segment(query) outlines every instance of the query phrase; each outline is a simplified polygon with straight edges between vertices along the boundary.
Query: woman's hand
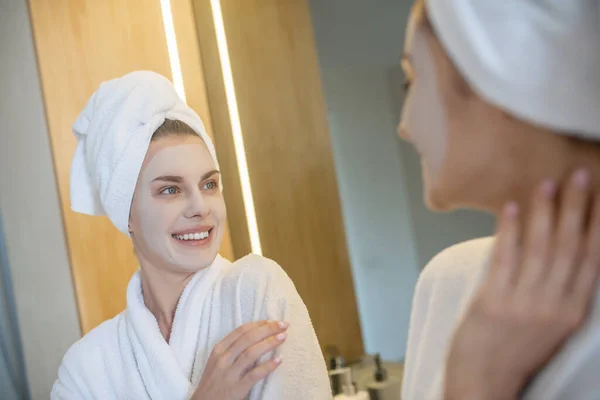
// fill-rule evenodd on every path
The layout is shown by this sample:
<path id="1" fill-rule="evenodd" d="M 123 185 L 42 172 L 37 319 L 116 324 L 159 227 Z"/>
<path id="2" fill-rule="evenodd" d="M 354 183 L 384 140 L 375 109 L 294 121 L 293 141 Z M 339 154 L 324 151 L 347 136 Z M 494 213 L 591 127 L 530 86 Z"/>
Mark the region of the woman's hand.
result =
<path id="1" fill-rule="evenodd" d="M 562 346 L 565 340 L 577 330 L 586 319 L 589 307 L 596 291 L 600 267 L 600 196 L 590 196 L 589 177 L 585 171 L 577 171 L 561 193 L 561 204 L 558 208 L 553 182 L 545 182 L 535 193 L 530 212 L 531 217 L 522 242 L 518 208 L 514 203 L 507 206 L 502 216 L 491 268 L 489 274 L 476 295 L 454 337 L 447 361 L 445 391 L 447 399 L 516 399 L 527 383 L 551 358 Z"/>
<path id="2" fill-rule="evenodd" d="M 243 400 L 255 384 L 266 377 L 278 367 L 282 361 L 279 357 L 267 361 L 261 364 L 257 364 L 261 356 L 275 349 L 285 341 L 288 324 L 283 322 L 263 321 L 257 321 L 240 326 L 215 346 L 208 361 L 197 389 L 192 400 Z"/>

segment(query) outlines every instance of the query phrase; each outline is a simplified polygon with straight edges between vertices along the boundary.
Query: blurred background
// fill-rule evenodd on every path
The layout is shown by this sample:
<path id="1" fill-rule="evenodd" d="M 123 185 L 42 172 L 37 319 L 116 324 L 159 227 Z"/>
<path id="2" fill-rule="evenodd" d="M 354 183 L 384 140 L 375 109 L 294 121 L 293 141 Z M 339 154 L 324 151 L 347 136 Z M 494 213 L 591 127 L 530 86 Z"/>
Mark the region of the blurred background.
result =
<path id="1" fill-rule="evenodd" d="M 400 59 L 411 0 L 119 0 L 0 0 L 0 301 L 0 399 L 47 399 L 62 357 L 69 346 L 94 327 L 124 310 L 126 284 L 137 267 L 129 240 L 105 219 L 74 214 L 69 207 L 69 169 L 76 142 L 70 126 L 100 82 L 140 69 L 153 70 L 171 79 L 182 97 L 200 114 L 214 139 L 222 169 L 229 219 L 221 254 L 232 261 L 254 251 L 277 261 L 289 274 L 308 307 L 326 358 L 341 357 L 350 363 L 379 352 L 387 363 L 401 367 L 404 358 L 412 295 L 419 272 L 436 253 L 452 244 L 493 233 L 492 217 L 468 211 L 434 215 L 424 207 L 419 156 L 395 134 L 403 99 Z"/>

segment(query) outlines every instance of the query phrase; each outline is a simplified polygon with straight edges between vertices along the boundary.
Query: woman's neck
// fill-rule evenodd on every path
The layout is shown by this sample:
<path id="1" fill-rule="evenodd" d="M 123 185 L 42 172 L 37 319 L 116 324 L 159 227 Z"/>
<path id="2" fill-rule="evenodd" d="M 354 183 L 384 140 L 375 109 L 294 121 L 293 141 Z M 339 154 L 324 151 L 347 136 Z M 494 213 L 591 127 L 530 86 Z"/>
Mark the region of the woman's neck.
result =
<path id="1" fill-rule="evenodd" d="M 195 273 L 179 273 L 157 268 L 148 263 L 141 263 L 142 265 L 140 273 L 142 285 L 142 291 L 145 305 L 152 313 L 155 317 L 159 326 L 161 333 L 167 342 L 169 341 L 177 304 L 184 289 Z"/>
<path id="2" fill-rule="evenodd" d="M 600 145 L 570 139 L 562 137 L 555 140 L 549 140 L 529 148 L 535 148 L 536 150 L 526 152 L 524 156 L 517 159 L 509 160 L 497 166 L 500 170 L 498 175 L 502 177 L 497 182 L 494 189 L 486 193 L 479 203 L 479 207 L 498 216 L 507 202 L 511 201 L 518 203 L 523 219 L 527 218 L 530 212 L 532 197 L 536 188 L 545 180 L 551 179 L 557 185 L 559 198 L 562 191 L 575 171 L 582 168 L 588 171 L 591 179 L 590 183 L 591 193 L 600 192 Z M 481 187 L 487 186 L 482 183 Z"/>

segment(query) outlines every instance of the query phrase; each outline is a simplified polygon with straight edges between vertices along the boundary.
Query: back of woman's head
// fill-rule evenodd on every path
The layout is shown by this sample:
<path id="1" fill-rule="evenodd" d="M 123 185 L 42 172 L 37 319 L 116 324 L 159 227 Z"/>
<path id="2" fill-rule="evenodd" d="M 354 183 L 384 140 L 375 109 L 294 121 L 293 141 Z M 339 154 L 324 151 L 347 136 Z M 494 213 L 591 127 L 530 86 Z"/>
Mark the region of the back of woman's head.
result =
<path id="1" fill-rule="evenodd" d="M 494 209 L 493 198 L 499 203 L 518 191 L 525 192 L 532 182 L 546 175 L 560 180 L 578 160 L 600 173 L 600 166 L 592 161 L 600 156 L 600 115 L 595 108 L 600 102 L 600 52 L 599 14 L 597 1 L 521 0 L 490 1 L 468 0 L 417 0 L 414 6 L 407 30 L 403 65 L 409 86 L 399 130 L 401 136 L 413 142 L 423 157 L 428 203 L 435 209 L 449 209 L 465 206 Z"/>
<path id="2" fill-rule="evenodd" d="M 593 0 L 501 0 L 491 1 L 469 0 L 418 0 L 415 11 L 421 13 L 422 25 L 434 33 L 460 75 L 479 96 L 516 117 L 559 133 L 573 134 L 600 141 L 600 114 L 596 111 L 600 102 L 600 43 L 600 2 Z"/>

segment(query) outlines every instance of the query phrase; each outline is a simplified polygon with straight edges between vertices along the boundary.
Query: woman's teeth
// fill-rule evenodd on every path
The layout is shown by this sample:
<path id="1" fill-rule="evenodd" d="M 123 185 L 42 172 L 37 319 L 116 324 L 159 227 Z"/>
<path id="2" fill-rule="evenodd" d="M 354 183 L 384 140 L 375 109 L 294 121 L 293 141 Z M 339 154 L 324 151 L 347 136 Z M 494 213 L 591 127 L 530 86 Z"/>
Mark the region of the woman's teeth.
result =
<path id="1" fill-rule="evenodd" d="M 181 240 L 201 240 L 205 239 L 209 236 L 209 232 L 207 231 L 203 231 L 205 232 L 200 232 L 192 233 L 181 235 L 173 235 L 176 239 Z"/>

